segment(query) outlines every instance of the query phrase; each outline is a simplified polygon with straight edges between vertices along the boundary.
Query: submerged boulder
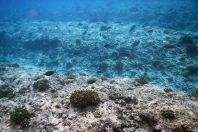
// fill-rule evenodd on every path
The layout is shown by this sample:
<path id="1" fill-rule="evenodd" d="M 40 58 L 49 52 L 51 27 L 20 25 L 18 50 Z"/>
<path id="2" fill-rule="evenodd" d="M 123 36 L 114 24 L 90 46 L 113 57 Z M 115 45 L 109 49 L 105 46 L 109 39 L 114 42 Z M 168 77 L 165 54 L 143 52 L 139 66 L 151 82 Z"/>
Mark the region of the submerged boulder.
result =
<path id="1" fill-rule="evenodd" d="M 87 80 L 87 84 L 92 84 L 96 82 L 98 80 L 95 78 L 90 78 Z"/>
<path id="2" fill-rule="evenodd" d="M 47 79 L 44 79 L 36 81 L 33 85 L 33 90 L 41 92 L 43 92 L 49 89 L 50 88 L 49 81 Z"/>
<path id="3" fill-rule="evenodd" d="M 123 129 L 124 127 L 120 124 L 119 124 L 116 122 L 114 122 L 109 119 L 103 121 L 101 121 L 100 125 L 99 129 L 100 128 L 99 130 L 101 131 L 99 132 L 124 132 Z"/>
<path id="4" fill-rule="evenodd" d="M 9 98 L 13 98 L 15 96 L 14 91 L 11 87 L 10 89 L 9 86 L 2 85 L 4 86 L 0 86 L 0 98 L 5 98 L 3 97 Z"/>
<path id="5" fill-rule="evenodd" d="M 173 128 L 172 129 L 173 132 L 196 132 L 194 131 L 193 130 L 189 124 L 179 124 L 177 125 Z"/>
<path id="6" fill-rule="evenodd" d="M 47 73 L 46 71 L 44 75 L 49 76 L 53 75 L 54 73 L 55 75 L 55 71 L 47 71 Z"/>
<path id="7" fill-rule="evenodd" d="M 155 113 L 154 113 L 150 111 L 141 111 L 143 112 L 139 113 L 139 116 L 142 121 L 143 122 L 149 125 L 150 126 L 154 126 L 152 125 L 157 124 L 158 120 Z"/>
<path id="8" fill-rule="evenodd" d="M 173 92 L 173 89 L 169 88 L 164 88 L 164 92 L 168 93 Z"/>
<path id="9" fill-rule="evenodd" d="M 137 105 L 138 103 L 138 99 L 134 96 L 129 96 L 123 95 L 123 94 L 116 91 L 113 91 L 109 92 L 108 96 L 111 101 L 112 99 L 115 103 L 122 104 L 132 104 Z"/>
<path id="10" fill-rule="evenodd" d="M 141 76 L 135 79 L 135 86 L 142 86 L 149 83 L 149 79 L 146 75 L 142 75 L 144 76 Z"/>
<path id="11" fill-rule="evenodd" d="M 165 110 L 163 110 L 160 112 L 162 117 L 168 119 L 175 119 L 175 115 L 174 111 L 173 111 L 169 109 Z"/>

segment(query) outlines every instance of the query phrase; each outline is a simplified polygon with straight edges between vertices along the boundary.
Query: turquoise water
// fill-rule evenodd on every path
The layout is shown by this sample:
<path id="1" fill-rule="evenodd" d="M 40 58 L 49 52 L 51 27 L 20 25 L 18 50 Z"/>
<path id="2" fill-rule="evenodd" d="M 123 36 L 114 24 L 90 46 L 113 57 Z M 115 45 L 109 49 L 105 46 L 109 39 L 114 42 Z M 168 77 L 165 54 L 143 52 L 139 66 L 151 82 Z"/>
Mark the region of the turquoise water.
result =
<path id="1" fill-rule="evenodd" d="M 112 78 L 123 77 L 137 78 L 143 76 L 147 77 L 149 82 L 164 87 L 171 87 L 180 91 L 189 91 L 198 89 L 198 7 L 198 0 L 192 0 L 124 0 L 120 1 L 116 0 L 71 0 L 42 0 L 42 2 L 37 0 L 9 0 L 0 0 L 0 59 L 1 63 L 17 63 L 23 68 L 39 70 L 54 70 L 58 72 L 71 72 L 76 74 L 85 73 L 95 76 L 104 76 Z"/>

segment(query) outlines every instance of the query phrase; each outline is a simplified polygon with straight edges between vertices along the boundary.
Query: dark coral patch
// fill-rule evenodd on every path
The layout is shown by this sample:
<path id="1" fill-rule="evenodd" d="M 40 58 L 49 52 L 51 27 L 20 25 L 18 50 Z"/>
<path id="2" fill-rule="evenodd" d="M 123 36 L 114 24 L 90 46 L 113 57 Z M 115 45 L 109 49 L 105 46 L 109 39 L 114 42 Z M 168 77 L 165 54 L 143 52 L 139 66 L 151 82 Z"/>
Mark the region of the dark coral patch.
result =
<path id="1" fill-rule="evenodd" d="M 28 126 L 30 122 L 31 117 L 31 113 L 27 110 L 24 108 L 18 107 L 14 109 L 13 112 L 10 113 L 10 120 L 14 123 L 21 126 L 22 128 L 23 126 L 23 128 Z"/>
<path id="2" fill-rule="evenodd" d="M 100 103 L 100 99 L 98 93 L 94 92 L 96 91 L 88 90 L 79 90 L 74 92 L 73 92 L 71 96 L 70 97 L 70 102 L 72 105 L 73 106 L 79 108 L 85 108 L 91 106 L 96 106 Z"/>

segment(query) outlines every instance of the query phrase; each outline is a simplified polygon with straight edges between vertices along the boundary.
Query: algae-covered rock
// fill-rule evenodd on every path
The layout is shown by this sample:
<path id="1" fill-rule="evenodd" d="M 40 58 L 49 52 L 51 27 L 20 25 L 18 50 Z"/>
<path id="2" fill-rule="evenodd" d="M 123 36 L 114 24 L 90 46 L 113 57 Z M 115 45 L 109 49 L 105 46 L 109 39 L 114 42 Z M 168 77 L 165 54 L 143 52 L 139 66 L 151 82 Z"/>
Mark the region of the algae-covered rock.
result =
<path id="1" fill-rule="evenodd" d="M 141 111 L 143 112 L 139 113 L 139 116 L 141 120 L 145 123 L 146 123 L 151 126 L 152 126 L 157 123 L 157 119 L 155 113 L 154 113 L 150 111 Z"/>
<path id="2" fill-rule="evenodd" d="M 98 80 L 95 78 L 90 78 L 87 80 L 87 84 L 92 84 L 96 82 Z"/>
<path id="3" fill-rule="evenodd" d="M 178 124 L 180 125 L 176 125 L 172 130 L 172 132 L 196 132 L 194 131 L 193 131 L 191 127 L 187 124 Z"/>
<path id="4" fill-rule="evenodd" d="M 123 128 L 122 125 L 117 123 L 118 122 L 113 122 L 113 121 L 108 119 L 103 121 L 102 121 L 100 125 L 100 132 L 123 132 Z"/>
<path id="5" fill-rule="evenodd" d="M 33 85 L 33 89 L 40 92 L 43 92 L 49 89 L 50 88 L 49 81 L 47 79 L 44 79 L 36 81 Z"/>
<path id="6" fill-rule="evenodd" d="M 67 77 L 67 79 L 76 79 L 77 77 L 77 76 L 71 73 L 67 73 L 65 74 Z"/>
<path id="7" fill-rule="evenodd" d="M 169 93 L 169 92 L 173 92 L 173 89 L 169 88 L 164 88 L 164 92 Z"/>
<path id="8" fill-rule="evenodd" d="M 109 92 L 108 96 L 110 97 L 108 98 L 116 102 L 119 100 L 125 101 L 123 103 L 129 104 L 133 104 L 137 105 L 138 103 L 138 99 L 134 96 L 127 96 L 115 91 L 110 91 L 112 92 Z"/>
<path id="9" fill-rule="evenodd" d="M 174 111 L 173 111 L 169 109 L 165 110 L 163 110 L 160 112 L 163 118 L 170 119 L 175 119 L 175 115 Z"/>
<path id="10" fill-rule="evenodd" d="M 101 118 L 102 116 L 100 112 L 98 111 L 94 111 L 96 112 L 93 112 L 94 117 L 97 118 Z"/>
<path id="11" fill-rule="evenodd" d="M 56 72 L 54 71 L 48 71 L 44 74 L 47 76 L 50 76 L 54 74 Z"/>
<path id="12" fill-rule="evenodd" d="M 73 106 L 79 108 L 85 108 L 91 106 L 96 106 L 100 103 L 100 99 L 98 93 L 94 91 L 90 90 L 80 90 L 73 92 L 71 96 L 70 97 L 70 102 L 72 105 Z"/>
<path id="13" fill-rule="evenodd" d="M 7 97 L 7 98 L 11 98 L 15 96 L 14 91 L 13 89 L 6 86 L 0 86 L 0 98 Z"/>
<path id="14" fill-rule="evenodd" d="M 10 120 L 14 123 L 21 126 L 22 128 L 23 126 L 23 128 L 28 126 L 30 122 L 31 118 L 31 113 L 27 110 L 26 109 L 21 107 L 18 107 L 14 109 L 10 114 Z"/>
<path id="15" fill-rule="evenodd" d="M 149 81 L 149 79 L 146 75 L 142 75 L 144 76 L 141 76 L 135 79 L 136 84 L 134 85 L 138 86 L 142 86 L 149 83 L 148 79 Z"/>

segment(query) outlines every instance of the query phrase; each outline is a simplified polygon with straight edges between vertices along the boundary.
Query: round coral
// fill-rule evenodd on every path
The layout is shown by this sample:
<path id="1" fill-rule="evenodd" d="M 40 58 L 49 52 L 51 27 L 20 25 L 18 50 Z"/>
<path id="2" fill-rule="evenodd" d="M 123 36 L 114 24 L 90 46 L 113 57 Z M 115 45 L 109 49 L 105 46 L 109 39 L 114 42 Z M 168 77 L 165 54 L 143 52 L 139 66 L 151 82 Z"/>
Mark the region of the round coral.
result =
<path id="1" fill-rule="evenodd" d="M 70 97 L 70 102 L 72 105 L 73 106 L 79 108 L 85 108 L 91 106 L 96 106 L 100 103 L 100 99 L 98 93 L 94 91 L 90 90 L 80 90 L 73 92 L 71 96 Z"/>

